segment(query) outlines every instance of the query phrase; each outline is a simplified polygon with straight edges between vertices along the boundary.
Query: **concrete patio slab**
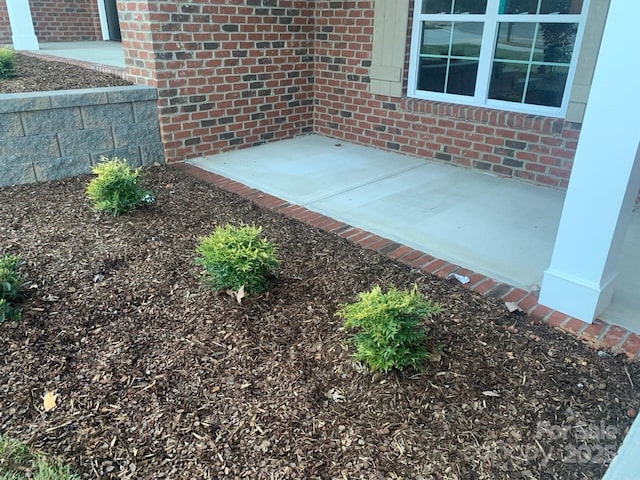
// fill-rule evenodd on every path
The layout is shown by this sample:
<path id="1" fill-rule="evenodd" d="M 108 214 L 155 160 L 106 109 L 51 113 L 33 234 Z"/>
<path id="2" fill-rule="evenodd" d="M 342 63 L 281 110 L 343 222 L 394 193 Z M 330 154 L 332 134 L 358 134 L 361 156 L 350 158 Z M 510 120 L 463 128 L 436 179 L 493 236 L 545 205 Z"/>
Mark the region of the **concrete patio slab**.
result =
<path id="1" fill-rule="evenodd" d="M 443 259 L 526 290 L 536 290 L 551 256 L 555 234 L 561 212 L 563 197 L 561 193 L 549 190 L 538 191 L 535 187 L 507 182 L 497 178 L 443 165 L 423 162 L 421 167 L 366 185 L 342 195 L 315 202 L 307 207 L 343 222 L 358 226 Z"/>
<path id="2" fill-rule="evenodd" d="M 637 454 L 640 447 L 640 417 L 635 420 L 630 429 L 621 446 L 605 474 L 602 480 L 638 480 L 640 469 L 640 456 Z"/>
<path id="3" fill-rule="evenodd" d="M 32 53 L 82 61 L 97 64 L 121 68 L 125 68 L 124 54 L 121 43 L 109 41 L 78 41 L 76 42 L 62 42 L 40 43 L 39 50 L 30 51 Z"/>
<path id="4" fill-rule="evenodd" d="M 535 292 L 550 260 L 563 202 L 564 193 L 454 167 L 312 135 L 193 160 L 189 163 L 343 222 L 369 231 L 514 286 Z M 640 297 L 640 280 L 635 274 L 640 268 L 640 214 L 635 214 L 625 247 L 618 289 L 613 304 L 601 318 L 607 322 L 621 325 L 640 333 Z"/>
<path id="5" fill-rule="evenodd" d="M 603 321 L 620 326 L 640 334 L 640 209 L 635 209 L 622 249 L 619 267 L 620 271 L 612 303 L 600 316 Z"/>
<path id="6" fill-rule="evenodd" d="M 215 172 L 241 182 L 249 186 L 260 189 L 268 183 L 268 192 L 288 201 L 303 205 L 307 205 L 325 198 L 334 196 L 366 184 L 371 184 L 387 177 L 420 167 L 425 162 L 414 158 L 402 157 L 403 162 L 391 163 L 386 152 L 365 148 L 320 136 L 306 136 L 284 141 L 271 143 L 254 148 L 230 152 L 189 162 L 204 169 L 215 165 Z"/>

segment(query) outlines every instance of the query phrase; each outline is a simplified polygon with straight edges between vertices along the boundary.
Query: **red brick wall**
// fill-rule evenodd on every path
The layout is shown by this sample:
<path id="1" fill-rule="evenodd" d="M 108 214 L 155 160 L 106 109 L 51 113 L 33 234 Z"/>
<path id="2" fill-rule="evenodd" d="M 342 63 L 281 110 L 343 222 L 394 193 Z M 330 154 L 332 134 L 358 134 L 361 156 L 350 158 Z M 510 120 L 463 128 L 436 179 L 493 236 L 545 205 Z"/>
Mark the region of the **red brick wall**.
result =
<path id="1" fill-rule="evenodd" d="M 543 185 L 566 188 L 581 126 L 558 119 L 406 98 L 402 99 L 370 94 L 368 72 L 371 59 L 373 23 L 373 0 L 333 1 L 316 0 L 315 95 L 314 131 L 320 134 L 428 159 L 486 171 Z M 407 33 L 409 37 L 409 18 Z"/>
<path id="2" fill-rule="evenodd" d="M 30 0 L 30 7 L 36 36 L 40 42 L 65 41 L 102 40 L 97 2 L 93 0 Z"/>
<path id="3" fill-rule="evenodd" d="M 128 73 L 131 78 L 158 88 L 160 123 L 167 161 L 177 161 L 227 150 L 253 146 L 268 141 L 287 138 L 312 131 L 313 107 L 313 3 L 305 0 L 197 0 L 187 3 L 158 0 L 118 2 L 122 16 L 121 26 Z"/>
<path id="4" fill-rule="evenodd" d="M 119 0 L 128 74 L 133 80 L 158 87 L 160 120 L 167 160 L 176 161 L 313 132 L 362 144 L 559 188 L 566 187 L 581 126 L 558 119 L 412 99 L 373 95 L 368 92 L 373 30 L 373 0 L 342 1 L 246 0 L 197 0 L 186 4 L 165 0 Z M 407 23 L 407 43 L 409 39 L 409 17 Z"/>
<path id="5" fill-rule="evenodd" d="M 0 45 L 12 43 L 12 34 L 5 1 L 0 1 Z"/>

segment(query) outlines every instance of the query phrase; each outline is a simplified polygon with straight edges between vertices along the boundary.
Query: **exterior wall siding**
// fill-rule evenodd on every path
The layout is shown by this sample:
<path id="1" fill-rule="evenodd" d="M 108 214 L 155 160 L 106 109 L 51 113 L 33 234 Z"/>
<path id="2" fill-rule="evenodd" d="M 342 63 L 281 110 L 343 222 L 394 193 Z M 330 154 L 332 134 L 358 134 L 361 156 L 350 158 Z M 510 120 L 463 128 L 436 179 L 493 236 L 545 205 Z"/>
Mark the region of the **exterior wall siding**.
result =
<path id="1" fill-rule="evenodd" d="M 12 41 L 12 33 L 6 5 L 6 2 L 3 0 L 0 3 L 0 45 L 11 45 Z"/>
<path id="2" fill-rule="evenodd" d="M 369 68 L 371 61 L 374 10 L 374 0 L 350 1 L 316 1 L 315 84 L 314 129 L 316 133 L 387 150 L 483 171 L 532 183 L 566 189 L 581 125 L 560 119 L 408 98 L 404 96 L 400 98 L 371 94 L 369 90 Z M 408 17 L 407 22 L 407 44 L 410 34 Z"/>
<path id="3" fill-rule="evenodd" d="M 96 41 L 102 39 L 97 1 L 93 0 L 44 0 L 40 1 L 30 0 L 30 5 L 36 38 L 41 42 L 72 41 Z M 0 43 L 11 43 L 11 29 L 6 7 L 6 0 L 0 0 Z"/>
<path id="4" fill-rule="evenodd" d="M 96 41 L 102 38 L 101 34 L 97 2 L 93 0 L 58 0 L 36 1 L 31 0 L 30 5 L 36 36 L 40 42 L 69 41 Z"/>
<path id="5" fill-rule="evenodd" d="M 198 0 L 187 4 L 156 0 L 152 1 L 121 2 L 121 26 L 129 79 L 158 88 L 160 123 L 167 161 L 172 162 L 228 150 L 253 146 L 269 141 L 288 138 L 312 131 L 313 107 L 313 2 L 285 0 L 246 0 L 242 1 Z"/>

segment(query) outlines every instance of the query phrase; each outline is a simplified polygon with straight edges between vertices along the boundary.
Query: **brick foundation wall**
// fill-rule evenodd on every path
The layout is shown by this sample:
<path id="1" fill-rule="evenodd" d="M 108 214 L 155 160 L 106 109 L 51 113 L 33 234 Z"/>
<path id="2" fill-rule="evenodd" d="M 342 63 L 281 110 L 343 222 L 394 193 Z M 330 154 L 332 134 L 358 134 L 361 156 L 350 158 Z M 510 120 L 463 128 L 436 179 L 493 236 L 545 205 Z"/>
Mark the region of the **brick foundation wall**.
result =
<path id="1" fill-rule="evenodd" d="M 288 138 L 312 131 L 313 105 L 313 2 L 285 0 L 198 0 L 187 3 L 168 1 L 149 0 L 120 2 L 121 24 L 128 76 L 132 79 L 158 88 L 160 125 L 167 161 L 178 161 L 232 149 L 254 146 L 268 141 Z"/>
<path id="2" fill-rule="evenodd" d="M 12 33 L 9 19 L 6 5 L 5 1 L 0 1 L 0 45 L 10 45 L 12 42 Z"/>
<path id="3" fill-rule="evenodd" d="M 37 1 L 31 0 L 30 4 L 35 33 L 40 42 L 69 41 L 96 41 L 102 39 L 97 1 L 93 0 L 43 0 Z"/>
<path id="4" fill-rule="evenodd" d="M 415 99 L 386 97 L 369 93 L 368 68 L 371 62 L 373 23 L 373 1 L 330 1 L 318 0 L 316 4 L 315 23 L 315 96 L 314 131 L 320 134 L 423 158 L 491 172 L 495 174 L 547 186 L 566 188 L 581 126 L 558 119 Z M 409 17 L 407 23 L 407 43 L 409 40 Z"/>

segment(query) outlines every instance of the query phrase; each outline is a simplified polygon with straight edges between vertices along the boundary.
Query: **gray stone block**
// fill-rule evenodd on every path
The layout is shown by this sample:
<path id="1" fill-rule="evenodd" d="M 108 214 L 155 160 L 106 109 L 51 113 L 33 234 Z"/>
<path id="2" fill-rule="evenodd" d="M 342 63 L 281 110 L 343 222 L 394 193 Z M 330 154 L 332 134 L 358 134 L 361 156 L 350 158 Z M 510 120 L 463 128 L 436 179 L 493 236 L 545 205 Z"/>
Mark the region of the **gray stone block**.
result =
<path id="1" fill-rule="evenodd" d="M 67 90 L 60 92 L 52 92 L 51 99 L 52 108 L 72 107 L 90 105 L 105 104 L 109 103 L 106 89 L 80 89 L 78 90 Z"/>
<path id="2" fill-rule="evenodd" d="M 48 92 L 31 92 L 27 93 L 0 94 L 0 113 L 22 112 L 47 109 L 51 108 L 50 93 Z"/>
<path id="3" fill-rule="evenodd" d="M 134 123 L 133 109 L 131 103 L 122 103 L 118 104 L 111 104 L 80 107 L 81 111 L 83 124 L 85 129 L 96 128 L 100 128 L 109 127 L 113 125 L 130 124 Z"/>
<path id="4" fill-rule="evenodd" d="M 24 164 L 18 164 L 3 166 L 0 165 L 0 187 L 14 185 L 36 182 L 36 178 L 32 163 L 26 163 Z"/>
<path id="5" fill-rule="evenodd" d="M 141 159 L 140 148 L 136 145 L 131 147 L 119 148 L 93 153 L 91 155 L 92 164 L 95 165 L 101 161 L 101 157 L 105 157 L 109 159 L 116 157 L 122 160 L 126 160 L 129 165 L 133 167 L 137 167 L 141 166 Z"/>
<path id="6" fill-rule="evenodd" d="M 147 166 L 152 165 L 155 163 L 164 164 L 164 152 L 163 147 L 161 143 L 156 143 L 154 144 L 146 145 L 142 145 L 140 148 L 142 165 Z"/>
<path id="7" fill-rule="evenodd" d="M 60 153 L 55 133 L 54 134 L 44 135 L 21 137 L 12 137 L 4 139 L 0 139 L 0 168 L 21 163 L 30 163 L 34 161 L 41 161 L 44 159 L 60 157 Z"/>
<path id="8" fill-rule="evenodd" d="M 23 136 L 24 132 L 21 121 L 19 113 L 0 113 L 0 138 L 10 137 L 14 137 Z"/>
<path id="9" fill-rule="evenodd" d="M 132 86 L 109 87 L 108 94 L 109 103 L 118 103 L 140 101 L 153 100 L 157 99 L 157 90 L 154 88 L 137 85 Z"/>
<path id="10" fill-rule="evenodd" d="M 88 153 L 97 150 L 108 150 L 114 148 L 114 144 L 111 129 L 106 128 L 100 129 L 90 129 L 62 132 L 58 133 L 58 141 L 62 156 L 69 156 Z"/>
<path id="11" fill-rule="evenodd" d="M 156 101 L 154 100 L 148 100 L 150 101 L 138 102 L 133 103 L 134 116 L 135 122 L 154 122 L 158 123 L 158 115 Z"/>
<path id="12" fill-rule="evenodd" d="M 71 156 L 66 157 L 51 159 L 39 162 L 34 162 L 33 166 L 37 180 L 42 181 L 53 180 L 83 174 L 90 173 L 91 169 L 90 154 Z"/>
<path id="13" fill-rule="evenodd" d="M 132 145 L 136 145 L 157 143 L 161 142 L 159 128 L 157 122 L 143 122 L 129 125 L 117 125 L 113 127 L 113 135 L 116 148 Z"/>
<path id="14" fill-rule="evenodd" d="M 23 124 L 26 135 L 36 135 L 69 130 L 77 130 L 82 128 L 82 121 L 79 108 L 72 107 L 50 110 L 24 112 L 22 115 Z"/>

